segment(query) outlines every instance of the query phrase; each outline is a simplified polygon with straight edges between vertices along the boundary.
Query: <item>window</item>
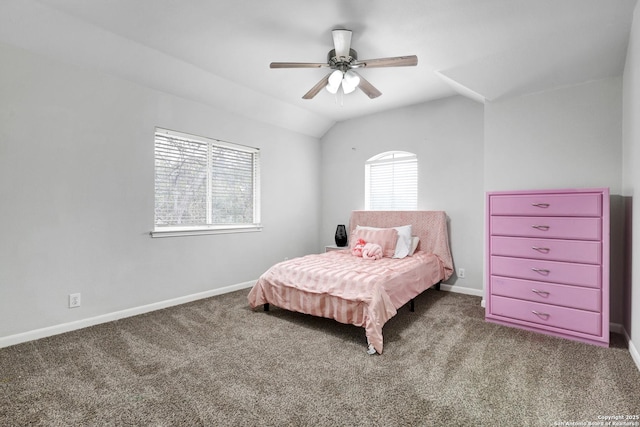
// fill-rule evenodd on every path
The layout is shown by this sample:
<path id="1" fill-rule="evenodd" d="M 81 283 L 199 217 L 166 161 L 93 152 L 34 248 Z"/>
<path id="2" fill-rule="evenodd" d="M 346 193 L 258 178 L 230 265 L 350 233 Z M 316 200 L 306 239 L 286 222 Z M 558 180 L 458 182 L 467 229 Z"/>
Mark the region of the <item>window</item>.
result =
<path id="1" fill-rule="evenodd" d="M 365 165 L 365 209 L 370 210 L 417 210 L 417 173 L 418 169 L 417 156 L 413 153 L 398 151 L 393 151 L 380 154 L 369 159 Z"/>
<path id="2" fill-rule="evenodd" d="M 259 149 L 197 136 L 156 128 L 155 137 L 155 217 L 153 237 L 229 232 L 252 231 L 260 230 L 259 189 Z"/>

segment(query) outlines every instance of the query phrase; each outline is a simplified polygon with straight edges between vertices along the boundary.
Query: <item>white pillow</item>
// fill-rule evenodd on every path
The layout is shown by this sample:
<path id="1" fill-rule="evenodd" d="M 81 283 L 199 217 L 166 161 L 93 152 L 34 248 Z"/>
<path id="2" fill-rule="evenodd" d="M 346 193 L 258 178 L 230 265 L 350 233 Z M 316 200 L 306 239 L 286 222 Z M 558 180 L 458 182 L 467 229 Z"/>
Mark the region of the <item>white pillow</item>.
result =
<path id="1" fill-rule="evenodd" d="M 393 258 L 404 258 L 410 253 L 412 244 L 412 225 L 405 225 L 407 226 L 394 227 L 398 233 L 398 241 L 396 245 L 396 249 Z"/>
<path id="2" fill-rule="evenodd" d="M 417 248 L 419 241 L 420 240 L 418 236 L 413 236 L 412 238 L 412 242 L 410 251 L 408 255 L 408 256 L 412 256 Z"/>
<path id="3" fill-rule="evenodd" d="M 405 225 L 407 226 L 389 227 L 396 230 L 398 234 L 398 237 L 393 257 L 398 259 L 406 257 L 411 252 L 412 244 L 412 225 Z M 365 229 L 381 229 L 376 227 L 370 227 L 357 225 L 356 229 L 360 228 Z"/>

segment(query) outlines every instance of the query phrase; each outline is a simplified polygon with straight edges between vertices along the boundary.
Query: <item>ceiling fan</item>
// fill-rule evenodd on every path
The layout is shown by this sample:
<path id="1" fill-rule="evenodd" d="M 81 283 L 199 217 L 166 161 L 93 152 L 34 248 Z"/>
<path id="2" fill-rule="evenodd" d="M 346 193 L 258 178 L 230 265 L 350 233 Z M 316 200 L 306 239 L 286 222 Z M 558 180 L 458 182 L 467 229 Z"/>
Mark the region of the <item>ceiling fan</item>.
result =
<path id="1" fill-rule="evenodd" d="M 381 92 L 354 70 L 361 68 L 412 66 L 416 66 L 419 59 L 415 55 L 363 60 L 358 60 L 356 51 L 351 46 L 352 31 L 344 29 L 333 29 L 332 33 L 334 48 L 328 52 L 326 63 L 275 62 L 270 63 L 270 68 L 329 68 L 333 70 L 308 91 L 302 98 L 307 99 L 312 99 L 324 88 L 334 95 L 342 87 L 343 92 L 347 94 L 353 92 L 356 88 L 360 88 L 371 99 L 381 96 Z"/>

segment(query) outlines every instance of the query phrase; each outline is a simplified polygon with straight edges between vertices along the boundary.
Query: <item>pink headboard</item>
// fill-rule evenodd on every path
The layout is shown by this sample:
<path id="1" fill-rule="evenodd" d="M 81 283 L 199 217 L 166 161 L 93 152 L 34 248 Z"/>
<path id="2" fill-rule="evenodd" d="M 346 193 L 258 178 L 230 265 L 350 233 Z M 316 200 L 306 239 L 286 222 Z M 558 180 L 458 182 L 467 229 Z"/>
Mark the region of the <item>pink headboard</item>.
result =
<path id="1" fill-rule="evenodd" d="M 444 281 L 453 274 L 453 263 L 449 245 L 447 225 L 447 217 L 445 211 L 352 211 L 349 226 L 349 235 L 359 225 L 386 228 L 412 224 L 412 234 L 421 238 L 417 250 L 435 254 L 443 262 L 445 273 Z"/>

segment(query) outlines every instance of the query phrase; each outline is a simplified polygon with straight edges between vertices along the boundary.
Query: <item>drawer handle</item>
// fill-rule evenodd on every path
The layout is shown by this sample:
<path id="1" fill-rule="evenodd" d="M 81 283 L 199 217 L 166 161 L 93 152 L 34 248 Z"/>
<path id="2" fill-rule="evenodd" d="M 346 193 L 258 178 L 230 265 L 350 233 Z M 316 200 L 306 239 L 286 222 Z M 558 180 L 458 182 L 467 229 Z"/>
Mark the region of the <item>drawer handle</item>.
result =
<path id="1" fill-rule="evenodd" d="M 538 289 L 532 289 L 532 293 L 533 292 L 543 297 L 548 297 L 550 293 L 551 292 L 536 290 Z"/>
<path id="2" fill-rule="evenodd" d="M 550 226 L 544 225 L 532 225 L 531 227 L 542 231 L 546 231 L 549 230 Z"/>
<path id="3" fill-rule="evenodd" d="M 535 207 L 546 208 L 547 208 L 551 205 L 548 203 L 532 203 L 531 205 Z"/>
<path id="4" fill-rule="evenodd" d="M 536 267 L 530 269 L 533 271 L 542 274 L 547 275 L 551 272 L 549 271 L 551 270 L 545 269 L 534 268 Z"/>
<path id="5" fill-rule="evenodd" d="M 539 317 L 544 318 L 545 320 L 549 318 L 550 316 L 550 314 L 536 311 L 537 310 L 532 310 L 532 313 Z"/>
<path id="6" fill-rule="evenodd" d="M 531 248 L 536 251 L 544 253 L 548 253 L 550 252 L 550 248 L 544 247 L 538 247 L 532 246 Z"/>

